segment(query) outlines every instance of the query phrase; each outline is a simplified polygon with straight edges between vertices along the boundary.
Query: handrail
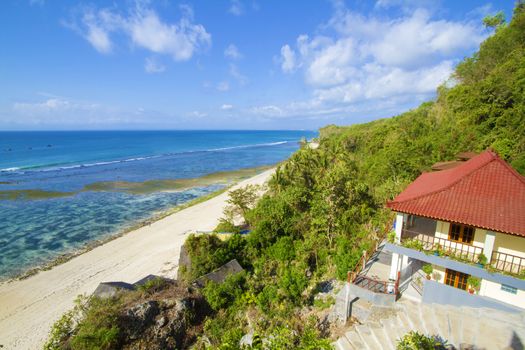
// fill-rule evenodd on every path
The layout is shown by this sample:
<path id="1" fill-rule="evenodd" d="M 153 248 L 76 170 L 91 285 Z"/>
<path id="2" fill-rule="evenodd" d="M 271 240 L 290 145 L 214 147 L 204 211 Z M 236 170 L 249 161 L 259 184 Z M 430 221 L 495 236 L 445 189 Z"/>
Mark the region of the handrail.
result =
<path id="1" fill-rule="evenodd" d="M 438 237 L 432 236 L 404 229 L 402 231 L 402 242 L 406 242 L 408 239 L 412 239 L 422 243 L 422 249 L 427 251 L 438 250 L 438 248 L 448 254 L 459 255 L 460 258 L 468 260 L 472 262 L 477 262 L 478 256 L 483 252 L 483 248 Z"/>
<path id="2" fill-rule="evenodd" d="M 388 294 L 388 282 L 361 275 L 354 280 L 353 284 L 374 292 Z"/>
<path id="3" fill-rule="evenodd" d="M 420 270 L 416 270 L 412 275 L 411 280 L 411 284 L 419 295 L 423 296 L 423 281 L 426 277 Z"/>
<path id="4" fill-rule="evenodd" d="M 376 239 L 368 250 L 364 251 L 358 262 L 354 268 L 347 273 L 347 282 L 352 283 L 358 285 L 361 283 L 360 287 L 361 287 L 374 291 L 388 294 L 388 284 L 391 282 L 383 281 L 365 276 L 359 274 L 365 269 L 367 261 L 372 257 L 374 253 L 378 250 L 380 242 L 382 242 L 386 237 L 391 228 L 389 224 L 390 219 L 385 226 L 385 229 L 382 235 L 381 235 Z M 397 283 L 394 287 L 396 294 L 397 292 Z"/>
<path id="5" fill-rule="evenodd" d="M 491 266 L 499 270 L 504 271 L 511 273 L 520 275 L 525 269 L 525 258 L 514 255 L 501 252 L 497 251 L 492 252 Z"/>

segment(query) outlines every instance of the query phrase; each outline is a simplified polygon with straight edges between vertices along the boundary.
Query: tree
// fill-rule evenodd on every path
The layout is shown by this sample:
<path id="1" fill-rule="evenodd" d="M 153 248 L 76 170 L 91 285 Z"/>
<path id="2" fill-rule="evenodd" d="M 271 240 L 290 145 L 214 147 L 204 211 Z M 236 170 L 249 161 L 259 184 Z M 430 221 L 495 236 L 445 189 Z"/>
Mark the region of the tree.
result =
<path id="1" fill-rule="evenodd" d="M 246 215 L 249 210 L 253 208 L 255 204 L 258 197 L 259 185 L 247 185 L 247 186 L 233 190 L 228 193 L 230 198 L 226 201 L 229 205 L 225 210 L 225 215 L 230 216 L 239 215 L 248 223 Z"/>
<path id="2" fill-rule="evenodd" d="M 503 11 L 501 11 L 493 15 L 488 15 L 483 19 L 483 23 L 486 27 L 490 28 L 494 28 L 496 29 L 503 25 L 505 22 L 505 15 Z"/>

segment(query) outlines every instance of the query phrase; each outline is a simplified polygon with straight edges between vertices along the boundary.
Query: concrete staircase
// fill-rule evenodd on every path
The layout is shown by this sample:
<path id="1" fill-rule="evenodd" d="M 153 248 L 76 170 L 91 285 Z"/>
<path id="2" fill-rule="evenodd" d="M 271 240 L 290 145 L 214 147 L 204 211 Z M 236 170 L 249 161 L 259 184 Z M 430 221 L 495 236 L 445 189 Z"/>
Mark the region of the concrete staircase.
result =
<path id="1" fill-rule="evenodd" d="M 355 325 L 332 345 L 338 350 L 395 350 L 398 339 L 410 331 L 414 330 L 427 335 L 436 335 L 446 340 L 457 349 L 490 349 L 525 349 L 525 314 L 507 313 L 491 309 L 458 307 L 434 304 L 430 305 L 405 300 L 397 302 L 395 308 L 389 311 L 383 310 L 375 310 L 363 324 Z"/>

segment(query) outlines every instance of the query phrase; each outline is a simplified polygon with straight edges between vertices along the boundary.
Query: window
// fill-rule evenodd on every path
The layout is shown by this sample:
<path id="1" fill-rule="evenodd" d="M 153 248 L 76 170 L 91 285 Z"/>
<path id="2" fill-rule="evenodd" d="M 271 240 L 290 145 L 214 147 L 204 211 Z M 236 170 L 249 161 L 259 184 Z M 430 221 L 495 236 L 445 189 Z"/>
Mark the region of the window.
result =
<path id="1" fill-rule="evenodd" d="M 445 282 L 447 285 L 464 290 L 468 289 L 467 288 L 467 280 L 469 276 L 468 274 L 462 273 L 454 270 L 448 269 L 446 269 Z"/>
<path id="2" fill-rule="evenodd" d="M 450 226 L 449 236 L 449 240 L 469 244 L 473 241 L 474 233 L 474 228 L 470 226 L 468 226 L 457 224 L 451 223 Z"/>
<path id="3" fill-rule="evenodd" d="M 514 287 L 502 284 L 501 286 L 501 290 L 512 294 L 517 294 L 517 288 L 514 288 Z"/>

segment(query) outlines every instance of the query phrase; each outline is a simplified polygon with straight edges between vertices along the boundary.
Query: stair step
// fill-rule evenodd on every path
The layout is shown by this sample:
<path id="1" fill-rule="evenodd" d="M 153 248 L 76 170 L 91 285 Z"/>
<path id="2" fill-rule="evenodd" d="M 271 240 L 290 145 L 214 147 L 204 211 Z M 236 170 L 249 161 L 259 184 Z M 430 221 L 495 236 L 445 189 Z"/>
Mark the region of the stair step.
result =
<path id="1" fill-rule="evenodd" d="M 387 335 L 384 329 L 385 328 L 380 325 L 375 325 L 370 327 L 371 330 L 377 340 L 384 350 L 395 350 L 395 346 L 392 343 L 390 339 Z"/>
<path id="2" fill-rule="evenodd" d="M 361 338 L 365 346 L 365 349 L 373 350 L 377 350 L 382 349 L 381 345 L 371 331 L 368 325 L 357 325 L 356 328 L 357 332 Z"/>
<path id="3" fill-rule="evenodd" d="M 436 318 L 434 314 L 433 307 L 425 304 L 421 304 L 420 307 L 420 312 L 425 324 L 425 326 L 429 335 L 436 335 L 441 336 L 441 334 L 439 334 L 439 329 L 436 322 Z"/>
<path id="4" fill-rule="evenodd" d="M 480 348 L 493 349 L 504 349 L 512 344 L 513 338 L 513 331 L 509 328 L 499 327 L 495 327 L 495 323 L 490 319 L 478 318 L 478 331 L 477 335 L 476 344 L 474 344 Z"/>
<path id="5" fill-rule="evenodd" d="M 460 343 L 473 345 L 477 344 L 477 339 L 479 332 L 479 322 L 477 322 L 478 316 L 474 317 L 470 314 L 461 312 L 462 314 L 462 333 L 461 342 L 457 345 L 462 345 Z"/>
<path id="6" fill-rule="evenodd" d="M 459 345 L 463 342 L 462 335 L 463 327 L 461 314 L 454 310 L 449 310 L 448 314 L 447 312 L 451 332 L 449 340 L 449 344 L 454 344 L 458 349 Z"/>
<path id="7" fill-rule="evenodd" d="M 356 348 L 352 346 L 345 336 L 341 337 L 334 343 L 334 347 L 338 350 L 357 350 Z"/>
<path id="8" fill-rule="evenodd" d="M 403 335 L 411 330 L 412 330 L 412 326 L 411 326 L 407 316 L 404 312 L 398 312 L 396 316 L 397 316 L 398 322 L 399 322 L 398 325 L 402 330 L 403 332 L 404 333 L 399 336 L 403 336 Z"/>
<path id="9" fill-rule="evenodd" d="M 390 343 L 395 345 L 400 337 L 400 333 L 401 331 L 399 327 L 398 329 L 397 322 L 398 324 L 397 318 L 389 318 L 387 319 L 381 320 L 381 323 Z"/>
<path id="10" fill-rule="evenodd" d="M 359 335 L 356 331 L 357 330 L 352 330 L 345 333 L 345 336 L 347 340 L 354 348 L 358 350 L 365 349 L 365 345 L 364 345 L 360 336 Z"/>
<path id="11" fill-rule="evenodd" d="M 438 335 L 445 339 L 449 340 L 451 335 L 450 333 L 450 329 L 447 311 L 443 307 L 434 304 L 432 306 L 434 314 L 434 319 L 437 326 L 437 335 Z"/>
<path id="12" fill-rule="evenodd" d="M 420 313 L 420 308 L 418 307 L 412 307 L 407 305 L 405 308 L 406 315 L 412 327 L 412 329 L 424 334 L 429 334 L 424 321 Z"/>

